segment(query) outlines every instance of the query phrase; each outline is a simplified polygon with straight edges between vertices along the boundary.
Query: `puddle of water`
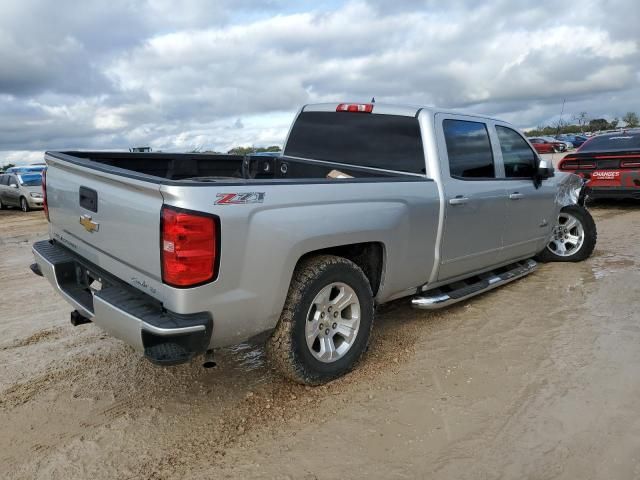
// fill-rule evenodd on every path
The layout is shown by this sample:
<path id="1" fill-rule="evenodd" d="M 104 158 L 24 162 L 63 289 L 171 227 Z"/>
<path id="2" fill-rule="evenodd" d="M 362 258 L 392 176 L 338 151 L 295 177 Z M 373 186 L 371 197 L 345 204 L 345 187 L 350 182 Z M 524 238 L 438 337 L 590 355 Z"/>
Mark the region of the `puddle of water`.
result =
<path id="1" fill-rule="evenodd" d="M 264 346 L 260 345 L 246 343 L 242 343 L 234 346 L 221 349 L 221 354 L 229 356 L 238 367 L 241 370 L 249 372 L 264 368 L 266 360 Z"/>
<path id="2" fill-rule="evenodd" d="M 612 273 L 624 271 L 630 269 L 635 269 L 637 264 L 632 256 L 607 252 L 602 252 L 598 255 L 593 257 L 591 264 L 591 268 L 595 278 L 597 280 L 601 279 Z"/>

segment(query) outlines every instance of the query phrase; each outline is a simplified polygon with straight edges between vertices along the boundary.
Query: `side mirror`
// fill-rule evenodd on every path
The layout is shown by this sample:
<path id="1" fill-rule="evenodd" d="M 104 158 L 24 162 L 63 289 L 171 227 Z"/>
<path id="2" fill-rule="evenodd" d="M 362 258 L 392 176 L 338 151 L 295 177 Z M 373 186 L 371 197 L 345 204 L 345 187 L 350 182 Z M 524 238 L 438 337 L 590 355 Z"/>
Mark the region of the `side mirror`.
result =
<path id="1" fill-rule="evenodd" d="M 549 178 L 554 175 L 554 168 L 551 162 L 547 161 L 548 160 L 541 159 L 539 162 L 536 174 L 536 177 L 541 180 Z"/>
<path id="2" fill-rule="evenodd" d="M 9 185 L 11 188 L 16 188 L 17 190 L 18 186 L 18 185 L 14 183 L 13 183 Z"/>

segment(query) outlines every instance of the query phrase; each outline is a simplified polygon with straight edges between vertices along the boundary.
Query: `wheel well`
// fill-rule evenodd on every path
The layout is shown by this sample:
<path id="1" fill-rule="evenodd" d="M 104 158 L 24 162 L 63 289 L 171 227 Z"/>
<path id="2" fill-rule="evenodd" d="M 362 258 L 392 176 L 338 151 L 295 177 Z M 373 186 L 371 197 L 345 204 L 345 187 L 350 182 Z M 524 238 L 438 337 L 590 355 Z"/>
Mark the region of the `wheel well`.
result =
<path id="1" fill-rule="evenodd" d="M 377 295 L 382 279 L 384 255 L 384 247 L 382 243 L 378 242 L 366 242 L 360 243 L 337 246 L 309 252 L 304 255 L 298 260 L 298 264 L 303 260 L 320 254 L 333 255 L 345 258 L 352 261 L 361 268 L 368 279 L 374 296 Z"/>

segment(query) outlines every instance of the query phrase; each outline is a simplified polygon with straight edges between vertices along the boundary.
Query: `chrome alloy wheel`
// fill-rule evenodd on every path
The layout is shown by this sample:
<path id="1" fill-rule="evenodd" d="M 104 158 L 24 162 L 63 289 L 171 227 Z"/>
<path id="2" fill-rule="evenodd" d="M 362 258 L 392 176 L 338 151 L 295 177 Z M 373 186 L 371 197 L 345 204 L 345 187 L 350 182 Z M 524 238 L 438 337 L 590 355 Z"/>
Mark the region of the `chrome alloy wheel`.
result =
<path id="1" fill-rule="evenodd" d="M 562 211 L 559 215 L 557 225 L 554 227 L 552 237 L 547 247 L 550 251 L 556 255 L 564 257 L 570 256 L 576 253 L 583 246 L 585 235 L 583 225 L 577 218 L 570 214 Z"/>
<path id="2" fill-rule="evenodd" d="M 360 303 L 354 290 L 346 284 L 339 282 L 334 282 L 324 287 L 315 297 L 308 312 L 305 328 L 305 335 L 308 348 L 314 358 L 324 363 L 331 363 L 337 361 L 345 355 L 356 341 L 360 323 Z"/>

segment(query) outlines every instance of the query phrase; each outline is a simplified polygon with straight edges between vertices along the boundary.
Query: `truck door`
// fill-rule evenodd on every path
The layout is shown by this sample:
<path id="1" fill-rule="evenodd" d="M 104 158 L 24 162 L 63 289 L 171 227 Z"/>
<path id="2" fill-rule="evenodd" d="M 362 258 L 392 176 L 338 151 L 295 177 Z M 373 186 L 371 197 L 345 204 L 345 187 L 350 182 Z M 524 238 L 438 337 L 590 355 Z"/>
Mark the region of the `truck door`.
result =
<path id="1" fill-rule="evenodd" d="M 436 125 L 442 182 L 444 187 L 445 209 L 444 227 L 440 252 L 440 263 L 438 281 L 446 280 L 489 267 L 499 263 L 502 246 L 502 240 L 506 211 L 504 184 L 500 163 L 495 161 L 487 123 L 481 119 L 458 115 L 436 114 Z"/>
<path id="2" fill-rule="evenodd" d="M 506 220 L 503 235 L 503 260 L 510 260 L 535 255 L 543 248 L 555 222 L 557 214 L 555 200 L 557 189 L 550 180 L 544 180 L 537 186 L 533 180 L 538 164 L 538 157 L 520 133 L 506 125 L 495 123 L 495 132 L 499 146 L 497 153 L 501 158 L 505 174 L 505 182 Z"/>

